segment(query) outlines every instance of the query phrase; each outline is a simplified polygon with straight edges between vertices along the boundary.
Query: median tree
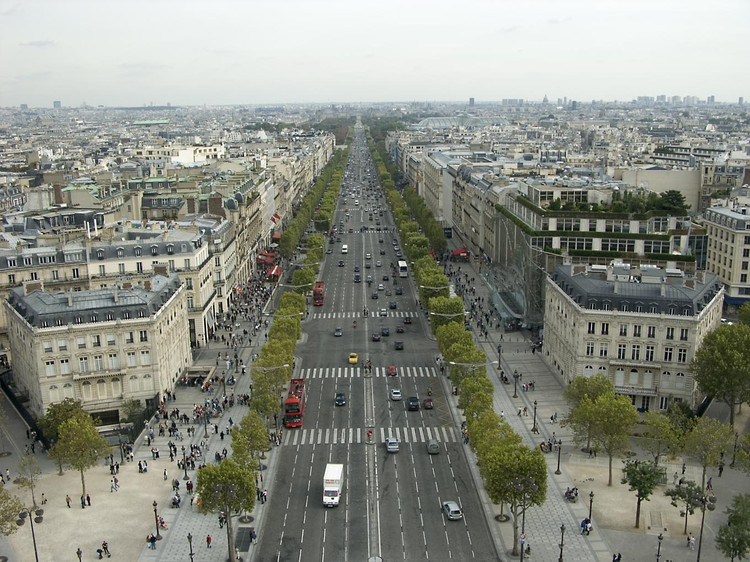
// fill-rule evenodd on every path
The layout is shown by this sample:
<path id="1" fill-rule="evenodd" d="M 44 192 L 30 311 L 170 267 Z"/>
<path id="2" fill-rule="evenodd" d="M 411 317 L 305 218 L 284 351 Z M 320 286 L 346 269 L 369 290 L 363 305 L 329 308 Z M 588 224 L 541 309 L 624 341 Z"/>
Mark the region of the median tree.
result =
<path id="1" fill-rule="evenodd" d="M 669 454 L 674 455 L 681 451 L 683 446 L 685 435 L 685 431 L 679 426 L 673 423 L 672 419 L 665 415 L 657 412 L 647 411 L 645 417 L 645 423 L 647 430 L 644 434 L 643 447 L 650 453 L 654 460 L 654 465 L 658 465 L 660 457 L 664 454 Z"/>
<path id="2" fill-rule="evenodd" d="M 722 455 L 730 446 L 734 438 L 734 433 L 730 426 L 712 418 L 702 417 L 697 419 L 695 425 L 685 438 L 685 452 L 702 467 L 702 487 L 706 482 L 706 472 L 708 467 L 717 467 L 722 460 Z"/>
<path id="3" fill-rule="evenodd" d="M 695 375 L 695 379 L 701 392 L 713 397 L 717 400 L 728 405 L 730 409 L 730 425 L 734 425 L 735 408 L 750 399 L 750 326 L 743 323 L 737 323 L 732 325 L 726 324 L 707 334 L 696 353 L 691 367 Z"/>
<path id="4" fill-rule="evenodd" d="M 642 501 L 650 501 L 650 497 L 653 493 L 656 487 L 660 482 L 661 472 L 656 464 L 648 461 L 628 460 L 625 464 L 623 471 L 623 477 L 620 483 L 629 485 L 629 491 L 636 492 L 637 505 L 636 509 L 635 528 L 639 528 L 639 525 Z"/>
<path id="5" fill-rule="evenodd" d="M 81 474 L 82 495 L 86 495 L 85 476 L 85 471 L 94 466 L 106 455 L 110 448 L 109 444 L 99 433 L 91 416 L 84 412 L 78 414 L 62 423 L 59 429 L 58 440 L 49 451 L 51 457 L 63 463 L 69 464 Z"/>
<path id="6" fill-rule="evenodd" d="M 734 497 L 732 501 L 732 506 L 727 508 L 726 513 L 728 517 L 727 524 L 720 527 L 716 540 L 717 546 L 722 553 L 733 561 L 736 559 L 741 560 L 745 558 L 750 552 L 750 494 L 741 494 Z"/>
<path id="7" fill-rule="evenodd" d="M 703 492 L 703 488 L 699 486 L 693 481 L 684 481 L 675 487 L 666 491 L 665 495 L 671 498 L 671 504 L 681 510 L 679 515 L 684 516 L 685 520 L 683 534 L 687 534 L 688 516 L 694 514 L 696 507 L 702 505 Z"/>
<path id="8" fill-rule="evenodd" d="M 15 479 L 16 484 L 30 491 L 31 493 L 33 506 L 37 507 L 35 492 L 35 488 L 42 473 L 35 456 L 27 453 L 20 457 L 17 469 L 18 475 Z"/>
<path id="9" fill-rule="evenodd" d="M 237 426 L 231 431 L 232 445 L 232 459 L 241 466 L 246 468 L 257 469 L 257 458 L 265 458 L 265 452 L 269 450 L 269 438 L 262 418 L 258 412 L 251 410 L 245 415 Z"/>

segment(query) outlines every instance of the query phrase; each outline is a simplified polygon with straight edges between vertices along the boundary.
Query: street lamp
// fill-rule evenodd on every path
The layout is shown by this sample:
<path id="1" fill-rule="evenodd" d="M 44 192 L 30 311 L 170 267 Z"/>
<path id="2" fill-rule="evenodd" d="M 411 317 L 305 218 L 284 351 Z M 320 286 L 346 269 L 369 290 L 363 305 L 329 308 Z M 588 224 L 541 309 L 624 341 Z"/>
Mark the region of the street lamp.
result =
<path id="1" fill-rule="evenodd" d="M 562 441 L 558 440 L 556 444 L 557 444 L 558 448 L 558 453 L 557 468 L 555 472 L 556 476 L 561 474 L 560 466 L 561 454 L 561 449 Z"/>
<path id="2" fill-rule="evenodd" d="M 152 506 L 153 504 L 153 508 L 155 520 L 156 536 L 156 540 L 161 540 L 162 536 L 160 535 L 159 526 L 158 513 L 157 509 L 158 505 L 156 501 L 157 500 L 154 500 Z"/>
<path id="3" fill-rule="evenodd" d="M 563 562 L 563 554 L 564 542 L 565 526 L 563 523 L 560 528 L 561 532 L 561 541 L 559 545 L 560 547 L 560 553 L 559 557 L 558 562 Z"/>
<path id="4" fill-rule="evenodd" d="M 526 503 L 529 495 L 537 491 L 538 488 L 534 481 L 530 476 L 525 478 L 515 478 L 512 483 L 517 492 L 521 495 L 522 507 L 522 519 L 521 536 L 523 537 L 521 543 L 521 553 L 520 558 L 521 562 L 524 560 L 525 522 L 525 517 Z"/>
<path id="5" fill-rule="evenodd" d="M 535 400 L 533 404 L 534 408 L 533 419 L 532 433 L 536 434 L 538 431 L 536 423 L 537 413 L 537 401 Z"/>
<path id="6" fill-rule="evenodd" d="M 518 398 L 517 393 L 517 382 L 520 376 L 516 369 L 513 374 L 514 382 L 514 393 L 513 398 Z"/>
<path id="7" fill-rule="evenodd" d="M 39 509 L 33 510 L 33 514 L 37 517 L 32 517 L 32 508 L 24 508 L 24 510 L 19 513 L 16 523 L 19 527 L 24 525 L 27 517 L 30 523 L 35 558 L 36 562 L 39 562 L 37 546 L 34 527 L 34 522 L 40 525 L 43 521 L 44 509 Z"/>
<path id="8" fill-rule="evenodd" d="M 590 500 L 589 505 L 589 512 L 588 516 L 589 520 L 592 518 L 592 509 L 594 496 L 594 492 L 592 490 L 589 495 Z"/>
<path id="9" fill-rule="evenodd" d="M 712 511 L 715 509 L 716 496 L 707 496 L 703 495 L 699 500 L 702 505 L 701 527 L 700 528 L 698 550 L 697 555 L 696 562 L 700 562 L 701 556 L 702 539 L 703 535 L 705 515 L 706 508 Z"/>
<path id="10" fill-rule="evenodd" d="M 192 541 L 193 537 L 191 533 L 187 533 L 187 538 L 189 545 L 189 551 L 190 561 L 193 562 L 193 558 L 194 554 L 192 547 Z"/>
<path id="11" fill-rule="evenodd" d="M 660 553 L 662 542 L 664 538 L 663 534 L 661 533 L 660 533 L 657 538 L 658 540 L 658 544 L 656 557 L 656 561 L 659 562 L 661 557 Z"/>
<path id="12" fill-rule="evenodd" d="M 188 480 L 190 479 L 188 474 L 187 471 L 186 454 L 186 450 L 184 444 L 182 447 L 183 459 L 184 475 L 183 480 L 187 481 Z"/>

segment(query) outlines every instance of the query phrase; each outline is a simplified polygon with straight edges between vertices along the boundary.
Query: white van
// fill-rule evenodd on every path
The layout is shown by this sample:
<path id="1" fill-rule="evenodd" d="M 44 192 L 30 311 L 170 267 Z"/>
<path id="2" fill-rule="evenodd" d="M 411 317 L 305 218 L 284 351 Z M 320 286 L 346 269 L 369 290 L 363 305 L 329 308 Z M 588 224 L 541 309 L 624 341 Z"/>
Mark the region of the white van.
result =
<path id="1" fill-rule="evenodd" d="M 345 244 L 343 246 L 342 244 L 341 253 L 344 254 L 348 254 L 348 246 L 349 245 Z"/>
<path id="2" fill-rule="evenodd" d="M 355 200 L 355 206 L 359 206 L 359 200 Z"/>

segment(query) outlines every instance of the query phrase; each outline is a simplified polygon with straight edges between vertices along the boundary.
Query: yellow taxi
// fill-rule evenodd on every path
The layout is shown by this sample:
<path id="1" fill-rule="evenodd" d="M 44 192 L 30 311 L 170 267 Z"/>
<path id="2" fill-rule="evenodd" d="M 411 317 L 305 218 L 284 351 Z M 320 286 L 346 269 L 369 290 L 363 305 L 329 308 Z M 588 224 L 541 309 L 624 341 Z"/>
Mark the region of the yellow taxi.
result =
<path id="1" fill-rule="evenodd" d="M 358 362 L 358 354 L 353 352 L 349 354 L 349 360 L 348 358 L 349 364 L 357 364 Z"/>

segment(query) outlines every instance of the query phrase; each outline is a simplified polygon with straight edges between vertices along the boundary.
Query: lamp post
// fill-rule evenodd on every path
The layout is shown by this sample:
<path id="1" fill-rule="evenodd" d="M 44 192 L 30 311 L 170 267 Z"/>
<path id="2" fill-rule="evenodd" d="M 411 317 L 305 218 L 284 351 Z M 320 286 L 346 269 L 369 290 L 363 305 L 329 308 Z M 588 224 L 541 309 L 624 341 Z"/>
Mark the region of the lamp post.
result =
<path id="1" fill-rule="evenodd" d="M 153 508 L 155 520 L 156 536 L 156 540 L 160 540 L 163 538 L 160 534 L 158 516 L 158 503 L 154 499 L 152 506 L 153 504 Z"/>
<path id="2" fill-rule="evenodd" d="M 209 437 L 208 430 L 208 422 L 207 424 L 208 416 L 208 412 L 207 408 L 204 407 L 203 413 L 204 427 L 204 438 L 208 438 Z"/>
<path id="3" fill-rule="evenodd" d="M 36 562 L 39 562 L 37 545 L 35 536 L 34 523 L 41 524 L 43 520 L 44 509 L 40 509 L 32 510 L 32 508 L 24 508 L 24 510 L 19 513 L 16 523 L 19 527 L 24 525 L 27 517 L 30 523 L 34 552 Z M 34 516 L 32 516 L 32 512 Z"/>
<path id="4" fill-rule="evenodd" d="M 561 449 L 562 441 L 558 440 L 556 444 L 557 444 L 558 448 L 558 453 L 557 468 L 555 472 L 556 476 L 561 474 L 560 466 L 561 454 Z"/>
<path id="5" fill-rule="evenodd" d="M 661 557 L 660 553 L 662 542 L 664 538 L 663 534 L 661 533 L 660 533 L 657 538 L 658 540 L 658 544 L 656 557 L 656 561 L 659 562 Z"/>
<path id="6" fill-rule="evenodd" d="M 497 347 L 498 357 L 498 369 L 502 369 L 502 345 L 500 344 L 499 343 Z"/>
<path id="7" fill-rule="evenodd" d="M 588 515 L 589 521 L 592 517 L 592 509 L 594 496 L 594 492 L 592 490 L 589 495 L 590 500 L 589 505 L 589 511 Z"/>
<path id="8" fill-rule="evenodd" d="M 537 491 L 538 487 L 531 477 L 524 478 L 515 478 L 512 482 L 512 484 L 521 497 L 522 515 L 521 538 L 521 551 L 520 558 L 521 562 L 524 560 L 525 532 L 525 513 L 528 497 L 531 494 Z"/>
<path id="9" fill-rule="evenodd" d="M 194 553 L 192 547 L 192 541 L 193 537 L 191 533 L 187 533 L 187 538 L 189 545 L 189 551 L 190 561 L 193 562 Z"/>
<path id="10" fill-rule="evenodd" d="M 561 541 L 559 545 L 560 547 L 560 553 L 559 557 L 558 562 L 563 562 L 564 537 L 565 531 L 565 526 L 563 523 L 560 528 L 561 532 Z"/>
<path id="11" fill-rule="evenodd" d="M 536 423 L 537 415 L 537 401 L 535 400 L 533 404 L 534 408 L 533 416 L 533 420 L 532 433 L 537 433 L 538 431 Z"/>
<path id="12" fill-rule="evenodd" d="M 712 510 L 716 507 L 714 506 L 716 500 L 715 496 L 707 496 L 703 495 L 699 500 L 702 506 L 701 527 L 700 527 L 698 548 L 696 562 L 700 562 L 701 556 L 702 540 L 704 527 L 705 515 L 706 509 Z"/>
<path id="13" fill-rule="evenodd" d="M 513 398 L 518 398 L 517 391 L 517 382 L 520 375 L 519 374 L 516 369 L 513 374 L 514 384 L 514 393 Z M 534 418 L 535 420 L 535 415 Z"/>
<path id="14" fill-rule="evenodd" d="M 180 448 L 182 448 L 183 460 L 184 473 L 183 480 L 184 480 L 186 481 L 190 479 L 188 474 L 187 471 L 186 454 L 186 450 L 184 445 Z"/>
<path id="15" fill-rule="evenodd" d="M 739 436 L 738 432 L 735 432 L 735 437 L 733 451 L 732 460 L 730 464 L 730 466 L 734 467 L 736 459 L 736 453 L 738 442 Z"/>

